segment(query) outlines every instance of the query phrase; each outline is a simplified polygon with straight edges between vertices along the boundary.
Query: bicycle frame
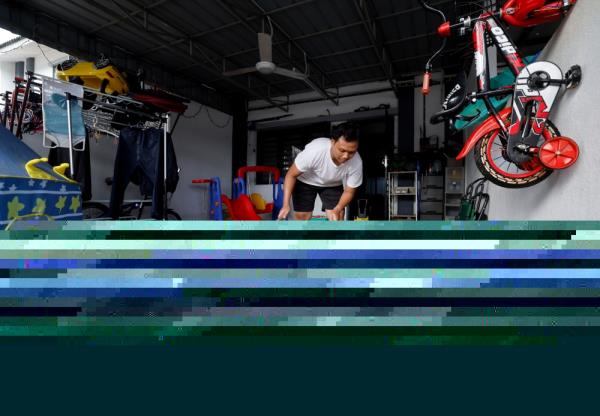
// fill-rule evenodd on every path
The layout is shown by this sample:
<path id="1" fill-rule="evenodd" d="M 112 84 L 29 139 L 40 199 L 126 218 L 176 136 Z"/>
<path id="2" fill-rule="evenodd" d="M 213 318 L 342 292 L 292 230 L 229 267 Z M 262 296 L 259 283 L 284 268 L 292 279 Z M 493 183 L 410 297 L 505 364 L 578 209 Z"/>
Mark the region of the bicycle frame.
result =
<path id="1" fill-rule="evenodd" d="M 514 93 L 514 85 L 509 86 L 493 90 L 488 89 L 490 85 L 489 62 L 488 49 L 486 45 L 486 34 L 490 37 L 501 52 L 504 60 L 516 77 L 526 66 L 515 44 L 505 33 L 498 21 L 496 16 L 491 13 L 487 12 L 483 14 L 474 22 L 472 35 L 474 48 L 474 57 L 476 72 L 478 91 L 470 96 L 471 99 L 483 99 L 489 114 L 493 116 L 498 126 L 508 135 L 508 130 L 498 113 L 489 100 L 490 97 L 497 96 L 510 95 Z M 481 136 L 479 129 L 476 129 L 467 140 L 463 148 L 456 159 L 459 160 L 465 157 L 472 149 Z M 484 129 L 488 130 L 489 124 Z"/>
<path id="2" fill-rule="evenodd" d="M 517 13 L 539 5 L 540 0 L 509 0 L 498 13 L 484 12 L 477 19 L 466 18 L 459 24 L 466 28 L 472 28 L 472 35 L 478 90 L 467 97 L 472 100 L 482 99 L 495 124 L 505 133 L 499 138 L 505 146 L 509 137 L 515 137 L 529 143 L 529 151 L 533 152 L 537 149 L 536 145 L 541 136 L 554 101 L 553 97 L 529 91 L 528 85 L 518 80 L 512 85 L 498 89 L 490 90 L 489 60 L 486 38 L 490 38 L 501 53 L 502 57 L 517 79 L 527 66 L 516 45 L 506 33 L 499 22 L 499 18 L 525 26 L 530 21 L 520 20 L 525 18 Z M 516 95 L 513 103 L 511 120 L 509 128 L 504 123 L 501 116 L 488 99 L 494 96 L 512 95 Z M 555 2 L 544 8 L 545 13 L 538 14 L 534 20 L 538 24 L 557 19 L 566 10 L 574 4 L 577 0 L 565 0 L 560 2 Z M 481 137 L 481 129 L 476 129 L 470 136 L 456 159 L 461 160 L 470 152 Z M 438 28 L 438 33 L 443 36 L 449 36 L 452 28 L 448 22 Z M 562 80 L 563 74 L 560 70 L 553 72 L 554 77 Z M 484 130 L 488 130 L 490 123 L 486 123 Z"/>
<path id="3" fill-rule="evenodd" d="M 579 153 L 577 143 L 572 139 L 561 135 L 548 119 L 550 112 L 563 85 L 568 89 L 578 86 L 582 77 L 581 66 L 573 65 L 564 76 L 560 67 L 552 62 L 542 60 L 526 63 L 515 44 L 505 32 L 500 19 L 514 26 L 529 27 L 559 19 L 575 4 L 576 0 L 507 0 L 499 11 L 484 10 L 478 17 L 467 17 L 454 24 L 447 21 L 443 12 L 426 4 L 425 0 L 420 0 L 424 9 L 439 15 L 444 23 L 439 26 L 437 31 L 440 36 L 446 38 L 456 29 L 461 36 L 471 30 L 477 81 L 477 92 L 465 93 L 464 79 L 453 88 L 444 101 L 441 111 L 432 116 L 431 123 L 437 123 L 451 118 L 466 119 L 463 115 L 456 116 L 469 101 L 474 103 L 481 99 L 489 115 L 468 138 L 456 159 L 460 160 L 474 149 L 478 149 L 474 159 L 478 168 L 487 179 L 501 186 L 518 188 L 534 185 L 545 179 L 554 170 L 567 168 L 577 160 Z M 508 86 L 492 89 L 490 85 L 488 47 L 491 43 L 495 45 L 515 78 L 514 83 Z M 423 94 L 427 95 L 431 76 L 432 60 L 439 56 L 446 44 L 445 39 L 441 46 L 426 63 L 423 85 Z M 491 102 L 491 97 L 508 96 L 512 97 L 512 107 L 496 108 Z M 493 148 L 495 140 L 499 140 L 499 147 Z M 498 157 L 491 155 L 494 150 Z"/>

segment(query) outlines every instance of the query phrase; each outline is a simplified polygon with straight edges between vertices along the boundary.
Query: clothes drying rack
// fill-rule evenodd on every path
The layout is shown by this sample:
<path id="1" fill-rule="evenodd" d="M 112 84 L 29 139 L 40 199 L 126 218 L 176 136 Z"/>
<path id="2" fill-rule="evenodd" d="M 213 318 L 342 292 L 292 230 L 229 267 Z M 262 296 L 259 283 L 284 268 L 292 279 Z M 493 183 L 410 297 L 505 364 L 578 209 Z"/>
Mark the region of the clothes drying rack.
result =
<path id="1" fill-rule="evenodd" d="M 72 179 L 74 175 L 74 168 L 73 163 L 74 151 L 81 151 L 85 149 L 74 149 L 73 142 L 71 111 L 71 99 L 76 99 L 84 103 L 92 104 L 91 109 L 81 111 L 87 112 L 87 117 L 84 116 L 84 123 L 89 129 L 119 137 L 109 126 L 118 125 L 125 127 L 137 127 L 131 124 L 112 121 L 110 117 L 106 117 L 106 113 L 121 113 L 128 115 L 135 115 L 143 117 L 146 121 L 158 123 L 159 129 L 162 125 L 163 133 L 163 212 L 162 219 L 166 221 L 168 204 L 167 187 L 167 137 L 170 117 L 168 112 L 156 113 L 150 113 L 142 110 L 144 103 L 124 96 L 116 96 L 107 94 L 82 86 L 84 92 L 96 95 L 97 99 L 93 100 L 83 97 L 77 97 L 67 92 L 65 92 L 67 116 L 67 131 L 69 147 L 69 170 Z M 10 109 L 11 113 L 10 128 L 12 133 L 16 113 L 19 90 L 25 88 L 21 104 L 21 110 L 18 116 L 17 129 L 17 137 L 22 136 L 21 128 L 23 116 L 32 86 L 41 89 L 45 79 L 51 79 L 56 82 L 68 83 L 28 71 L 26 81 L 22 78 L 15 81 L 17 85 L 11 99 Z M 7 119 L 9 96 L 5 93 L 5 116 L 2 122 L 6 125 Z M 93 113 L 102 110 L 105 114 L 94 118 Z M 125 108 L 118 104 L 126 104 L 134 106 L 139 109 Z M 26 87 L 19 87 L 18 82 L 26 82 Z M 95 124 L 99 119 L 100 125 Z"/>

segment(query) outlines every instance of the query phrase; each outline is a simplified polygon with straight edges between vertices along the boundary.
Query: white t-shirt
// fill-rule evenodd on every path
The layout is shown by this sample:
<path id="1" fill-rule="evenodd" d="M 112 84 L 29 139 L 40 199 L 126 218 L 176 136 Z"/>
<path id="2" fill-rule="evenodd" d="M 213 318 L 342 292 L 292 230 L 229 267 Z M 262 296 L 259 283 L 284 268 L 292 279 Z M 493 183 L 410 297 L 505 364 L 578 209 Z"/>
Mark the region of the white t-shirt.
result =
<path id="1" fill-rule="evenodd" d="M 302 173 L 297 179 L 307 184 L 322 187 L 330 187 L 342 185 L 354 188 L 359 187 L 362 183 L 362 160 L 357 152 L 349 161 L 337 166 L 331 158 L 331 140 L 328 138 L 317 138 L 307 144 L 305 148 L 296 158 L 294 163 Z"/>

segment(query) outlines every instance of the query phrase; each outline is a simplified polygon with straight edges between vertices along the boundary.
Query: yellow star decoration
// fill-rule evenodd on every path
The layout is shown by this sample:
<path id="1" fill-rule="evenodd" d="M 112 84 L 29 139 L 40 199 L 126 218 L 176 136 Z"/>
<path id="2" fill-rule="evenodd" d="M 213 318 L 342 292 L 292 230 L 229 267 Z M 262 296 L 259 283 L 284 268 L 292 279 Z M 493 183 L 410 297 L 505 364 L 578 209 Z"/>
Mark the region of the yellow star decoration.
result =
<path id="1" fill-rule="evenodd" d="M 67 196 L 60 196 L 58 201 L 55 205 L 56 208 L 59 209 L 59 213 L 61 213 L 66 204 Z"/>
<path id="2" fill-rule="evenodd" d="M 36 204 L 34 208 L 32 209 L 32 213 L 35 214 L 41 215 L 44 214 L 46 207 L 46 202 L 45 200 L 40 198 L 36 198 Z"/>
<path id="3" fill-rule="evenodd" d="M 10 220 L 18 217 L 19 216 L 19 212 L 25 207 L 25 205 L 19 202 L 19 198 L 16 196 L 9 202 L 8 203 L 8 219 Z"/>
<path id="4" fill-rule="evenodd" d="M 79 196 L 75 196 L 77 197 L 72 197 L 71 204 L 69 208 L 69 209 L 73 211 L 73 213 L 76 213 L 81 204 L 80 205 L 80 200 Z"/>

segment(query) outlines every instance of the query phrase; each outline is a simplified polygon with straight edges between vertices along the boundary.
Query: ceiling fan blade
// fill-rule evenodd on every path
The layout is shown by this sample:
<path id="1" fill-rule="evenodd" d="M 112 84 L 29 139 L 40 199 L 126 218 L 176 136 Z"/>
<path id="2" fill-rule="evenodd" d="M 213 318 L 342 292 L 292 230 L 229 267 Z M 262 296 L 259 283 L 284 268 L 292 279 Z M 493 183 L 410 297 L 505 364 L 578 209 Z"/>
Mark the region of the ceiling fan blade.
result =
<path id="1" fill-rule="evenodd" d="M 256 68 L 254 67 L 245 67 L 247 68 L 233 69 L 235 70 L 226 71 L 221 74 L 224 76 L 236 76 L 254 72 L 256 72 Z"/>
<path id="2" fill-rule="evenodd" d="M 305 80 L 307 77 L 307 75 L 303 73 L 297 71 L 285 69 L 284 68 L 276 67 L 273 73 L 290 78 L 301 80 Z"/>
<path id="3" fill-rule="evenodd" d="M 267 33 L 258 33 L 258 39 L 259 53 L 260 61 L 272 62 L 272 42 L 271 35 Z"/>

